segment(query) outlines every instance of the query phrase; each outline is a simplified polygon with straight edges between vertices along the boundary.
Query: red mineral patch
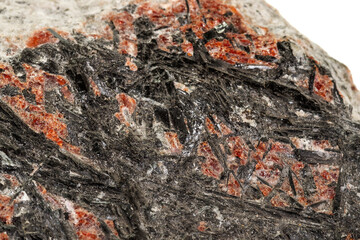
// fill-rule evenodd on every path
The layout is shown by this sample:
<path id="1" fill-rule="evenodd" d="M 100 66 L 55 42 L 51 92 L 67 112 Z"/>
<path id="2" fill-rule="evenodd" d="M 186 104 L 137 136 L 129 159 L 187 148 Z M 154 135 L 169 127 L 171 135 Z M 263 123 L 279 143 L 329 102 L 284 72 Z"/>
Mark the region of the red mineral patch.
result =
<path id="1" fill-rule="evenodd" d="M 69 152 L 77 155 L 81 155 L 81 148 L 77 146 L 72 145 L 65 142 L 64 141 L 63 148 Z"/>
<path id="2" fill-rule="evenodd" d="M 220 125 L 219 123 L 220 129 L 224 137 L 225 136 L 233 133 L 233 131 L 227 126 L 223 123 L 221 121 Z"/>
<path id="3" fill-rule="evenodd" d="M 273 206 L 276 207 L 285 208 L 283 207 L 288 207 L 290 206 L 289 202 L 284 199 L 284 198 L 279 195 L 281 194 L 276 194 L 270 201 Z"/>
<path id="4" fill-rule="evenodd" d="M 287 177 L 282 184 L 283 185 L 279 188 L 290 196 L 294 196 L 294 193 L 293 195 L 291 187 L 289 181 L 289 180 Z"/>
<path id="5" fill-rule="evenodd" d="M 125 10 L 114 11 L 106 15 L 103 19 L 108 24 L 96 34 L 84 34 L 91 37 L 111 40 L 113 36 L 112 26 L 117 32 L 119 42 L 118 49 L 119 53 L 136 57 L 138 53 L 137 39 L 134 26 L 134 21 L 139 17 L 148 17 L 155 27 L 154 36 L 157 39 L 158 47 L 163 50 L 169 52 L 171 47 L 179 47 L 189 56 L 193 56 L 194 52 L 193 44 L 186 39 L 186 32 L 191 29 L 199 39 L 203 39 L 206 33 L 214 30 L 226 35 L 227 39 L 220 41 L 212 39 L 206 43 L 206 47 L 212 57 L 225 61 L 231 64 L 257 64 L 271 67 L 275 67 L 275 64 L 255 59 L 255 56 L 269 56 L 275 58 L 279 58 L 277 46 L 277 40 L 266 28 L 257 26 L 263 33 L 256 33 L 250 25 L 235 7 L 226 4 L 222 1 L 218 0 L 187 0 L 188 8 L 183 0 L 175 0 L 170 3 L 161 6 L 147 2 L 142 2 L 138 5 L 134 14 L 132 14 Z M 45 43 L 54 43 L 59 41 L 46 28 L 35 32 L 27 41 L 27 47 L 34 48 Z M 188 23 L 182 26 L 177 18 L 181 14 L 185 14 L 189 11 Z M 136 71 L 137 67 L 134 63 L 127 61 L 127 65 L 132 71 Z M 56 32 L 61 36 L 66 37 L 70 34 L 60 31 Z M 179 35 L 181 41 L 174 40 L 173 35 Z M 228 32 L 224 30 L 232 26 L 234 31 Z M 249 51 L 248 52 L 243 50 L 245 46 Z"/>
<path id="6" fill-rule="evenodd" d="M 129 127 L 130 125 L 131 120 L 131 116 L 134 112 L 136 107 L 136 100 L 133 98 L 123 93 L 116 95 L 116 98 L 119 104 L 119 112 L 115 113 L 115 117 L 119 119 L 121 123 L 122 123 Z"/>
<path id="7" fill-rule="evenodd" d="M 339 175 L 339 168 L 338 166 L 326 165 L 321 165 L 317 166 L 311 166 L 312 171 L 317 190 L 317 193 L 315 197 L 314 195 L 314 201 L 320 201 L 333 200 L 335 196 L 335 187 L 337 184 L 338 179 Z"/>
<path id="8" fill-rule="evenodd" d="M 61 91 L 61 92 L 66 100 L 67 100 L 71 103 L 74 103 L 74 97 L 68 87 L 69 86 L 63 86 L 60 91 Z"/>
<path id="9" fill-rule="evenodd" d="M 290 154 L 292 151 L 292 149 L 290 145 L 288 144 L 283 143 L 279 142 L 273 142 L 271 147 L 270 152 L 273 152 L 281 154 Z"/>
<path id="10" fill-rule="evenodd" d="M 311 202 L 310 200 L 306 198 L 304 192 L 303 188 L 300 183 L 294 175 L 292 175 L 293 185 L 294 183 L 295 193 L 297 195 L 294 195 L 292 188 L 291 189 L 289 178 L 285 179 L 280 189 L 284 191 L 284 192 L 298 201 L 298 203 L 299 203 L 304 206 L 307 206 L 312 203 Z"/>
<path id="11" fill-rule="evenodd" d="M 40 132 L 44 133 L 47 138 L 53 141 L 62 147 L 64 142 L 63 140 L 67 135 L 67 128 L 65 123 L 61 122 L 61 118 L 56 115 L 47 113 L 44 107 L 38 107 L 34 105 L 28 103 L 22 95 L 11 97 L 3 97 L 2 99 L 10 105 L 14 111 L 28 125 L 36 132 Z"/>
<path id="12" fill-rule="evenodd" d="M 178 137 L 177 133 L 171 132 L 165 132 L 165 137 L 168 142 L 170 146 L 170 151 L 173 153 L 181 153 L 183 146 L 180 142 L 178 138 Z"/>
<path id="13" fill-rule="evenodd" d="M 14 202 L 11 197 L 4 195 L 0 195 L 0 221 L 1 221 L 6 224 L 12 224 L 12 219 L 14 212 Z"/>
<path id="14" fill-rule="evenodd" d="M 312 202 L 311 198 L 306 197 L 304 191 L 304 189 L 302 185 L 298 179 L 297 177 L 293 176 L 293 182 L 296 194 L 296 196 L 295 198 L 298 202 L 299 203 L 304 206 L 307 206 L 312 203 Z M 288 192 L 288 193 L 290 196 L 292 195 Z"/>
<path id="15" fill-rule="evenodd" d="M 126 60 L 125 66 L 130 67 L 128 68 L 132 71 L 137 71 L 137 69 L 138 69 L 136 64 L 135 64 L 131 58 L 127 57 Z"/>
<path id="16" fill-rule="evenodd" d="M 279 180 L 281 171 L 280 172 L 279 167 L 283 167 L 285 163 L 282 159 L 287 155 L 291 153 L 291 149 L 289 145 L 278 142 L 274 142 L 269 152 L 263 161 L 260 161 L 256 164 L 254 174 L 258 177 L 267 182 L 270 186 L 275 186 Z"/>
<path id="17" fill-rule="evenodd" d="M 294 163 L 291 167 L 291 169 L 295 175 L 299 177 L 300 176 L 300 172 L 304 167 L 305 166 L 304 163 L 300 162 L 298 162 Z"/>
<path id="18" fill-rule="evenodd" d="M 318 165 L 316 166 L 310 165 L 312 172 L 313 177 L 316 187 L 316 191 L 307 196 L 305 195 L 303 186 L 301 182 L 303 180 L 300 171 L 304 168 L 304 164 L 300 162 L 292 164 L 291 170 L 293 171 L 292 178 L 293 184 L 295 191 L 295 196 L 294 194 L 292 188 L 291 190 L 289 179 L 285 179 L 280 189 L 296 200 L 305 207 L 310 206 L 316 211 L 327 214 L 332 214 L 332 203 L 335 196 L 335 189 L 337 184 L 339 173 L 339 169 L 337 166 L 327 165 Z"/>
<path id="19" fill-rule="evenodd" d="M 62 114 L 59 113 L 53 114 L 46 112 L 45 107 L 44 94 L 45 90 L 51 90 L 55 88 L 61 88 L 65 99 L 73 103 L 74 97 L 67 87 L 69 84 L 68 80 L 61 76 L 47 73 L 41 70 L 36 69 L 29 65 L 23 63 L 23 66 L 26 72 L 26 82 L 21 82 L 15 75 L 15 74 L 11 68 L 1 64 L 0 66 L 4 71 L 0 75 L 0 87 L 4 87 L 8 85 L 16 87 L 20 90 L 27 90 L 34 94 L 35 98 L 35 104 L 27 102 L 23 95 L 11 96 L 13 97 L 7 96 L 2 97 L 2 100 L 7 103 L 18 116 L 31 128 L 38 133 L 42 132 L 49 139 L 55 142 L 62 148 L 64 144 L 64 141 L 67 137 L 67 127 L 64 121 Z"/>
<path id="20" fill-rule="evenodd" d="M 220 24 L 224 22 L 233 24 L 237 31 L 241 33 L 247 32 L 252 33 L 254 32 L 249 28 L 247 26 L 244 19 L 240 13 L 233 7 L 225 4 L 221 1 L 215 0 L 200 0 L 199 3 L 195 0 L 189 0 L 188 3 L 189 7 L 190 23 L 186 25 L 181 28 L 184 32 L 187 29 L 191 28 L 198 38 L 202 39 L 204 33 L 212 29 Z M 225 14 L 229 12 L 232 14 Z M 206 22 L 203 20 L 206 19 Z"/>
<path id="21" fill-rule="evenodd" d="M 301 138 L 293 137 L 290 139 L 297 149 L 299 149 L 311 151 L 318 151 L 323 152 L 327 150 L 337 150 L 338 148 L 338 146 L 333 146 L 330 142 L 329 140 L 317 140 Z"/>
<path id="22" fill-rule="evenodd" d="M 292 149 L 290 145 L 279 142 L 273 142 L 270 150 L 266 156 L 264 160 L 264 164 L 265 162 L 267 166 L 276 166 L 276 165 L 280 166 L 284 166 L 284 165 L 290 157 L 291 160 L 293 158 Z"/>
<path id="23" fill-rule="evenodd" d="M 89 81 L 90 81 L 90 85 L 93 91 L 94 95 L 98 97 L 101 96 L 101 93 L 99 88 L 95 82 L 90 78 Z"/>
<path id="24" fill-rule="evenodd" d="M 20 183 L 16 177 L 12 175 L 6 174 L 1 174 L 2 177 L 10 181 L 11 183 L 11 187 L 14 188 L 19 187 L 20 185 Z"/>
<path id="25" fill-rule="evenodd" d="M 214 58 L 225 61 L 231 64 L 241 63 L 248 64 L 255 64 L 259 63 L 263 65 L 268 65 L 264 63 L 253 58 L 245 51 L 239 49 L 235 49 L 229 40 L 225 39 L 221 41 L 218 41 L 214 39 L 213 39 L 206 43 L 205 46 L 213 58 Z"/>
<path id="26" fill-rule="evenodd" d="M 255 169 L 254 174 L 255 174 L 259 177 L 264 180 L 271 185 L 274 186 L 276 185 L 280 177 L 280 173 L 281 173 L 279 169 L 272 166 L 267 165 L 263 163 L 257 163 Z"/>
<path id="27" fill-rule="evenodd" d="M 107 16 L 105 18 L 106 21 L 111 21 L 114 25 L 119 35 L 119 47 L 118 49 L 119 53 L 123 54 L 127 54 L 133 56 L 133 57 L 137 56 L 138 49 L 137 48 L 137 40 L 133 24 L 134 19 L 132 15 L 129 13 L 125 11 L 120 11 L 122 12 L 111 13 Z"/>
<path id="28" fill-rule="evenodd" d="M 198 150 L 198 155 L 204 157 L 205 157 L 205 162 L 202 163 L 201 166 L 203 174 L 213 178 L 220 179 L 220 176 L 224 169 L 223 167 L 212 151 L 212 150 L 210 146 L 207 142 L 204 142 L 199 145 Z"/>
<path id="29" fill-rule="evenodd" d="M 148 2 L 144 2 L 139 4 L 134 14 L 131 14 L 126 11 L 114 12 L 107 15 L 104 20 L 112 22 L 119 35 L 119 53 L 133 56 L 137 56 L 137 40 L 133 23 L 135 19 L 141 16 L 146 16 L 154 25 L 156 30 L 154 33 L 159 49 L 169 52 L 171 47 L 180 47 L 188 56 L 192 56 L 194 53 L 193 45 L 185 37 L 187 31 L 191 29 L 199 39 L 204 39 L 204 34 L 211 30 L 216 29 L 221 32 L 220 27 L 234 26 L 236 33 L 225 32 L 227 37 L 236 43 L 234 46 L 226 39 L 222 41 L 212 39 L 205 45 L 213 57 L 227 62 L 231 64 L 242 63 L 264 65 L 274 67 L 274 64 L 255 59 L 255 55 L 270 56 L 275 58 L 279 57 L 277 46 L 277 41 L 274 36 L 270 34 L 266 28 L 261 28 L 264 33 L 260 35 L 255 32 L 249 25 L 235 7 L 225 4 L 221 1 L 217 0 L 199 0 L 187 0 L 188 8 L 184 1 L 174 0 L 169 4 L 159 5 Z M 182 26 L 178 20 L 178 15 L 187 13 L 188 10 L 188 23 Z M 180 35 L 181 42 L 173 40 L 173 35 Z M 250 54 L 242 50 L 242 46 L 250 48 Z M 105 32 L 109 35 L 110 27 L 107 28 Z"/>
<path id="30" fill-rule="evenodd" d="M 296 85 L 302 87 L 306 89 L 309 89 L 309 79 L 307 78 L 303 78 L 305 79 L 301 79 L 295 82 Z"/>
<path id="31" fill-rule="evenodd" d="M 234 196 L 239 197 L 241 196 L 241 189 L 240 184 L 233 175 L 234 174 L 230 174 L 229 177 L 227 187 L 227 193 Z"/>
<path id="32" fill-rule="evenodd" d="M 99 240 L 103 239 L 104 235 L 102 231 L 101 232 L 100 224 L 95 216 L 95 215 L 80 207 L 75 207 L 75 214 L 72 214 L 69 220 L 73 225 L 80 240 Z"/>
<path id="33" fill-rule="evenodd" d="M 252 184 L 256 184 L 259 188 L 265 197 L 271 192 L 273 187 L 279 182 L 280 178 L 281 172 L 280 168 L 284 166 L 285 162 L 284 163 L 283 159 L 287 159 L 290 155 L 291 151 L 291 147 L 289 145 L 278 142 L 273 142 L 270 150 L 266 156 L 263 160 L 261 160 L 267 148 L 266 143 L 260 142 L 257 147 L 255 153 L 251 154 L 252 158 L 257 161 L 252 177 Z M 257 180 L 260 179 L 264 182 Z M 267 184 L 263 183 L 266 182 Z"/>
<path id="34" fill-rule="evenodd" d="M 158 40 L 157 41 L 159 49 L 164 50 L 162 51 L 170 52 L 169 46 L 172 46 L 172 37 L 167 33 L 168 34 L 164 33 L 166 34 L 162 34 L 158 36 Z"/>
<path id="35" fill-rule="evenodd" d="M 352 236 L 352 234 L 348 234 L 345 240 L 355 240 Z"/>
<path id="36" fill-rule="evenodd" d="M 114 221 L 112 220 L 104 220 L 105 224 L 108 226 L 111 231 L 115 236 L 119 237 L 119 233 L 117 231 L 115 227 Z"/>
<path id="37" fill-rule="evenodd" d="M 47 192 L 47 191 L 41 184 L 37 183 L 35 183 L 37 189 L 42 196 L 50 205 L 53 210 L 61 209 L 65 209 L 63 205 L 64 204 L 64 200 L 59 197 L 56 196 L 52 194 Z"/>
<path id="38" fill-rule="evenodd" d="M 227 62 L 231 64 L 239 63 L 256 64 L 271 66 L 271 64 L 256 60 L 255 55 L 271 56 L 277 58 L 278 54 L 277 46 L 276 45 L 277 41 L 272 35 L 268 34 L 266 29 L 264 29 L 266 33 L 263 35 L 256 35 L 254 31 L 248 26 L 248 24 L 243 17 L 234 7 L 227 5 L 222 2 L 217 0 L 205 1 L 199 1 L 201 8 L 195 0 L 189 1 L 189 11 L 191 23 L 181 27 L 181 30 L 184 32 L 191 28 L 198 38 L 203 39 L 206 32 L 215 28 L 219 29 L 230 25 L 234 26 L 238 33 L 226 33 L 227 37 L 236 42 L 240 46 L 246 46 L 250 48 L 250 54 L 233 45 L 226 39 L 222 41 L 212 39 L 205 45 L 213 57 Z M 252 42 L 247 38 L 244 33 L 246 33 L 251 36 Z M 207 22 L 203 22 L 205 18 Z M 220 32 L 223 30 L 217 30 Z"/>
<path id="39" fill-rule="evenodd" d="M 190 41 L 185 40 L 184 41 L 181 45 L 182 51 L 184 52 L 189 56 L 193 56 L 194 53 L 194 49 L 192 43 L 188 42 Z"/>
<path id="40" fill-rule="evenodd" d="M 212 115 L 212 119 L 213 118 L 215 122 L 213 122 L 207 117 L 205 120 L 205 125 L 210 133 L 212 134 L 216 134 L 219 137 L 225 136 L 231 134 L 232 132 L 232 130 L 222 122 L 221 121 L 216 115 Z"/>
<path id="41" fill-rule="evenodd" d="M 207 229 L 206 224 L 206 222 L 202 221 L 199 223 L 199 225 L 197 229 L 202 232 L 203 232 Z"/>
<path id="42" fill-rule="evenodd" d="M 178 82 L 174 82 L 174 84 L 175 88 L 180 90 L 184 92 L 190 93 L 191 91 L 187 86 L 183 84 Z"/>
<path id="43" fill-rule="evenodd" d="M 269 195 L 271 193 L 272 189 L 271 187 L 265 184 L 260 181 L 256 181 L 256 183 L 259 189 L 265 197 Z"/>
<path id="44" fill-rule="evenodd" d="M 50 193 L 40 184 L 35 182 L 35 186 L 36 185 L 39 192 L 46 201 L 50 204 L 51 208 L 55 210 L 57 209 L 61 209 L 69 214 L 69 221 L 72 225 L 77 235 L 80 240 L 99 240 L 104 238 L 104 234 L 101 229 L 100 224 L 95 215 L 85 209 L 62 197 Z"/>
<path id="45" fill-rule="evenodd" d="M 146 16 L 155 24 L 155 28 L 158 29 L 166 27 L 170 27 L 172 29 L 176 29 L 180 27 L 180 24 L 177 19 L 176 14 L 182 13 L 186 11 L 185 4 L 184 2 L 180 1 L 172 1 L 171 4 L 165 4 L 161 6 L 147 2 L 137 7 L 136 14 L 139 16 Z"/>
<path id="46" fill-rule="evenodd" d="M 216 134 L 219 138 L 221 135 L 219 131 L 218 131 L 212 121 L 208 118 L 205 119 L 205 124 L 208 130 L 211 134 Z"/>
<path id="47" fill-rule="evenodd" d="M 248 157 L 249 148 L 245 142 L 241 137 L 237 136 L 235 137 L 230 137 L 226 140 L 230 149 L 230 151 L 232 155 L 227 157 L 229 163 L 234 161 L 234 158 L 238 158 L 240 160 L 240 164 L 242 165 L 246 165 Z"/>
<path id="48" fill-rule="evenodd" d="M 39 46 L 40 45 L 47 43 L 56 43 L 59 41 L 58 39 L 54 37 L 52 33 L 45 29 L 41 30 L 35 31 L 31 37 L 29 37 L 26 43 L 26 46 L 30 48 L 35 48 Z M 61 31 L 56 31 L 60 36 L 64 37 L 68 36 L 68 33 Z"/>
<path id="49" fill-rule="evenodd" d="M 137 44 L 135 41 L 129 40 L 123 40 L 119 45 L 119 53 L 123 54 L 127 54 L 134 57 L 137 56 L 138 51 Z"/>
<path id="50" fill-rule="evenodd" d="M 333 147 L 328 140 L 314 140 L 313 143 L 314 149 L 315 149 L 319 151 L 325 151 L 327 149 L 331 149 L 329 150 L 335 149 L 338 147 Z"/>
<path id="51" fill-rule="evenodd" d="M 267 32 L 269 31 L 265 28 L 262 28 L 266 31 L 266 35 L 262 35 L 252 36 L 252 40 L 254 41 L 254 51 L 256 55 L 269 56 L 276 58 L 280 57 L 279 56 L 278 50 L 277 47 L 277 42 L 275 38 L 271 35 L 268 33 Z"/>
<path id="52" fill-rule="evenodd" d="M 227 161 L 226 163 L 228 168 L 236 173 L 240 165 L 242 165 L 244 164 L 241 164 L 240 159 L 237 158 L 232 155 L 228 155 L 227 157 Z"/>
<path id="53" fill-rule="evenodd" d="M 259 141 L 261 142 L 258 142 L 257 146 L 255 146 L 255 151 L 256 152 L 252 151 L 251 156 L 251 158 L 258 162 L 263 158 L 265 152 L 266 152 L 268 145 L 267 143 L 263 142 Z"/>
<path id="54" fill-rule="evenodd" d="M 12 224 L 12 220 L 14 212 L 14 208 L 16 203 L 20 202 L 25 193 L 24 192 L 20 192 L 16 197 L 17 198 L 12 198 L 13 194 L 17 193 L 20 186 L 20 184 L 19 180 L 15 176 L 8 174 L 0 174 L 0 178 L 2 178 L 2 184 L 3 182 L 2 191 L 7 194 L 0 194 L 0 221 L 6 224 Z M 5 184 L 3 180 L 7 180 Z"/>
<path id="55" fill-rule="evenodd" d="M 6 232 L 2 232 L 1 234 L 0 232 L 0 240 L 9 240 L 9 237 Z"/>
<path id="56" fill-rule="evenodd" d="M 332 81 L 328 75 L 321 75 L 317 67 L 316 66 L 316 70 L 314 82 L 314 93 L 318 95 L 328 102 L 331 102 L 333 99 L 333 94 L 332 92 L 334 87 Z"/>

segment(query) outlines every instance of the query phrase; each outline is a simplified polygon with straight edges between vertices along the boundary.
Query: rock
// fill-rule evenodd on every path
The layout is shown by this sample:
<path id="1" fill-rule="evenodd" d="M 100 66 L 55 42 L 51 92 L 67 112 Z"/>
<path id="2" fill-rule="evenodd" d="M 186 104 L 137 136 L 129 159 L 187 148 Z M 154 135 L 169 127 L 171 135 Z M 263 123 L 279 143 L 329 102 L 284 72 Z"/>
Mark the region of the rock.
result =
<path id="1" fill-rule="evenodd" d="M 3 10 L 0 22 L 7 25 L 0 32 L 2 61 L 0 66 L 0 157 L 2 166 L 0 174 L 0 239 L 323 239 L 360 239 L 360 164 L 360 119 L 359 94 L 351 81 L 351 76 L 347 68 L 333 59 L 287 24 L 274 9 L 261 0 L 224 2 L 219 0 L 178 0 L 121 4 L 110 1 L 44 1 L 41 8 L 28 2 L 9 2 Z M 32 9 L 36 14 L 23 14 Z M 10 25 L 15 31 L 9 32 Z"/>

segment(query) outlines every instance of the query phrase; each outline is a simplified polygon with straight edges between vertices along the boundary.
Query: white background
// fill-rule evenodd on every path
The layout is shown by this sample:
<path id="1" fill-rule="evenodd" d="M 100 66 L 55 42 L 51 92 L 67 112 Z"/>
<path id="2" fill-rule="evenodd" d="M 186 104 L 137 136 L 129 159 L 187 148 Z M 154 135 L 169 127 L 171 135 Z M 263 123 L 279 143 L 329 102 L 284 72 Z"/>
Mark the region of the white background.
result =
<path id="1" fill-rule="evenodd" d="M 276 8 L 285 19 L 293 26 L 312 41 L 322 47 L 330 56 L 347 65 L 352 73 L 353 79 L 356 86 L 360 91 L 360 0 L 265 0 L 271 5 Z"/>

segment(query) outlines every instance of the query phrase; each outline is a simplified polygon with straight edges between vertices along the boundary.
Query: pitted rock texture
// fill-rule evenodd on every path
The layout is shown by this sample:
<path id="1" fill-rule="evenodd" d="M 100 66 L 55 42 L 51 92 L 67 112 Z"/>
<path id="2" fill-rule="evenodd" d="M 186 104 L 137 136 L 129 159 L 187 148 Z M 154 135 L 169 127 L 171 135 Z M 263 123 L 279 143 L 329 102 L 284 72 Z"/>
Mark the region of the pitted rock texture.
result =
<path id="1" fill-rule="evenodd" d="M 63 28 L 57 23 L 25 33 L 12 42 L 4 33 L 1 37 L 7 52 L 0 65 L 0 157 L 2 166 L 0 176 L 0 230 L 2 239 L 298 239 L 360 239 L 360 188 L 360 126 L 358 122 L 358 91 L 352 86 L 349 71 L 294 31 L 263 1 L 240 1 L 236 5 L 218 0 L 175 0 L 170 2 L 137 2 L 84 17 L 85 21 L 71 30 Z M 112 7 L 99 3 L 99 9 Z"/>

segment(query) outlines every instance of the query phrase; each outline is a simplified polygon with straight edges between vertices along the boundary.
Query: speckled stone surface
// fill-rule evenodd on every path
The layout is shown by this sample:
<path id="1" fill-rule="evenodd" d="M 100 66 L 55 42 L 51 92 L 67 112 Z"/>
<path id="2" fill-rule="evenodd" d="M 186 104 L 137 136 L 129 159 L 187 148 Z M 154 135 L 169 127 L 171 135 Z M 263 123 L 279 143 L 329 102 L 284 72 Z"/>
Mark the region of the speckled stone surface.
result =
<path id="1" fill-rule="evenodd" d="M 349 70 L 295 30 L 263 1 L 180 0 L 143 2 L 97 1 L 4 1 L 0 12 L 0 70 L 0 239 L 319 239 L 360 239 L 360 156 L 359 93 L 352 83 Z"/>

